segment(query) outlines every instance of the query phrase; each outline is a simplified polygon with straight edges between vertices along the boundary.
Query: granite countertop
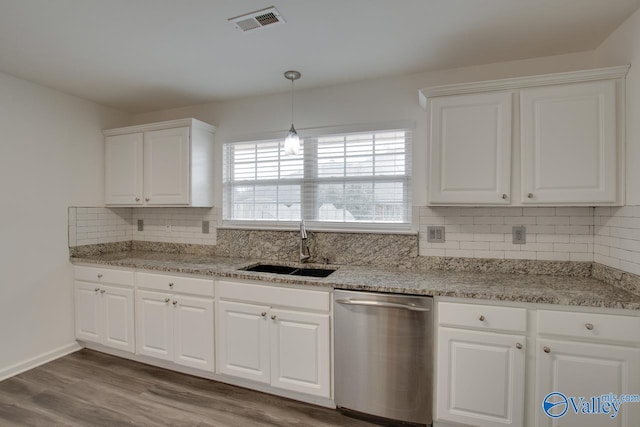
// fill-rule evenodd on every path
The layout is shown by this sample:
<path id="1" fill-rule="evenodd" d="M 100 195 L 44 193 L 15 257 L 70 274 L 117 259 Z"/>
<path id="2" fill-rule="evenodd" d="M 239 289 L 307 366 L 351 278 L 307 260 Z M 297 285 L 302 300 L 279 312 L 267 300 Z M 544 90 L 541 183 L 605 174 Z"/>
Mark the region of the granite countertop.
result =
<path id="1" fill-rule="evenodd" d="M 337 268 L 336 272 L 325 278 L 291 276 L 238 270 L 261 261 L 257 259 L 151 252 L 115 252 L 105 254 L 74 258 L 70 260 L 76 264 L 94 264 L 168 272 L 193 274 L 226 278 L 263 280 L 274 283 L 297 284 L 342 289 L 425 295 L 539 303 L 640 310 L 640 296 L 590 277 L 576 277 L 475 272 L 427 271 L 412 271 L 349 265 L 315 266 L 326 268 Z"/>

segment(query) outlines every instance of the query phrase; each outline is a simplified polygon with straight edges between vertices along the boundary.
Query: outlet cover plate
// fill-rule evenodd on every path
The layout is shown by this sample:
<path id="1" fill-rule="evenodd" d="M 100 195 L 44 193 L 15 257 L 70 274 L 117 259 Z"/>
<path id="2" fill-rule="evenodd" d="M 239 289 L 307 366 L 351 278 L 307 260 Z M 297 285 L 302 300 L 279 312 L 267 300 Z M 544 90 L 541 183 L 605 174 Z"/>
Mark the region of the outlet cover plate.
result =
<path id="1" fill-rule="evenodd" d="M 209 221 L 205 220 L 206 221 L 202 221 L 202 233 L 205 234 L 209 234 Z"/>
<path id="2" fill-rule="evenodd" d="M 525 226 L 514 226 L 512 229 L 512 243 L 515 244 L 525 244 L 526 242 L 526 230 Z"/>
<path id="3" fill-rule="evenodd" d="M 427 226 L 427 242 L 436 243 L 441 243 L 445 242 L 445 226 Z"/>
<path id="4" fill-rule="evenodd" d="M 138 219 L 137 222 L 137 230 L 140 231 L 144 231 L 144 220 L 142 219 Z"/>

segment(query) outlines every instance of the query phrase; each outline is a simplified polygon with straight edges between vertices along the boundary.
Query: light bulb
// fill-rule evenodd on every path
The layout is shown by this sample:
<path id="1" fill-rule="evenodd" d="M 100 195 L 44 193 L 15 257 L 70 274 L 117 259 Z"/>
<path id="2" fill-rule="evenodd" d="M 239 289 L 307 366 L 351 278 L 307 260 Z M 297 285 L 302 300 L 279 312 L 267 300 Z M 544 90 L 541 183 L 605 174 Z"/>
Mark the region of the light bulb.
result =
<path id="1" fill-rule="evenodd" d="M 300 152 L 300 143 L 301 141 L 292 123 L 292 125 L 284 141 L 284 145 L 285 155 L 298 155 Z"/>

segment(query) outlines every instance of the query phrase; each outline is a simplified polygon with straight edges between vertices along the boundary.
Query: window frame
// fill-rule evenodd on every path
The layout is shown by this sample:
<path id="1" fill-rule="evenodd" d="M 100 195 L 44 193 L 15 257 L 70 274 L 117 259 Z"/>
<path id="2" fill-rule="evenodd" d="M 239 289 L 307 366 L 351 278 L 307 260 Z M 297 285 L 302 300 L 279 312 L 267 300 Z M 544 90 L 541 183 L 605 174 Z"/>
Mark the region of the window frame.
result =
<path id="1" fill-rule="evenodd" d="M 333 178 L 308 178 L 304 176 L 300 178 L 264 180 L 255 180 L 250 183 L 270 184 L 285 184 L 300 185 L 301 198 L 300 203 L 300 215 L 304 220 L 307 228 L 321 231 L 338 232 L 362 232 L 415 234 L 414 226 L 415 214 L 412 202 L 414 196 L 413 181 L 413 141 L 415 134 L 415 121 L 395 121 L 390 122 L 362 125 L 332 126 L 332 127 L 299 129 L 299 133 L 303 141 L 308 138 L 316 139 L 328 136 L 364 133 L 380 133 L 396 131 L 405 131 L 409 132 L 405 147 L 405 174 L 399 175 L 397 179 L 389 177 L 379 180 L 384 182 L 401 181 L 407 186 L 406 193 L 406 214 L 407 222 L 346 222 L 311 220 L 305 218 L 305 210 L 310 206 L 305 206 L 304 199 L 305 190 L 301 187 L 309 184 L 311 180 L 316 182 L 315 187 L 324 182 L 330 182 Z M 223 159 L 222 165 L 221 196 L 221 228 L 236 229 L 253 229 L 298 230 L 301 221 L 271 220 L 257 220 L 225 219 L 224 192 L 229 191 L 234 187 L 225 188 L 224 176 L 226 172 Z M 266 132 L 228 138 L 221 148 L 224 157 L 224 145 L 228 144 L 265 142 L 283 140 L 283 132 Z M 362 177 L 336 177 L 335 181 L 340 183 L 352 181 L 374 182 L 370 175 Z M 313 157 L 317 165 L 318 155 L 314 152 Z M 306 161 L 303 155 L 303 171 Z"/>

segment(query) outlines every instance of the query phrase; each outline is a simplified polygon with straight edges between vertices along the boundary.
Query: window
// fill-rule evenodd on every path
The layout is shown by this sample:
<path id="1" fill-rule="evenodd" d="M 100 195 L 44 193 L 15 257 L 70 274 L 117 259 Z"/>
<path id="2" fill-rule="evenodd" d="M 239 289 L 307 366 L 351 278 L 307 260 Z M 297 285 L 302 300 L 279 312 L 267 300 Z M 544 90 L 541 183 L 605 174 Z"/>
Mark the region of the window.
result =
<path id="1" fill-rule="evenodd" d="M 297 222 L 303 219 L 323 223 L 341 223 L 369 225 L 382 223 L 391 226 L 408 226 L 410 222 L 411 200 L 410 146 L 411 132 L 405 129 L 305 137 L 300 155 L 284 155 L 284 140 L 267 140 L 224 144 L 223 211 L 223 220 L 238 222 Z"/>

